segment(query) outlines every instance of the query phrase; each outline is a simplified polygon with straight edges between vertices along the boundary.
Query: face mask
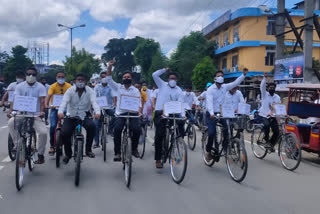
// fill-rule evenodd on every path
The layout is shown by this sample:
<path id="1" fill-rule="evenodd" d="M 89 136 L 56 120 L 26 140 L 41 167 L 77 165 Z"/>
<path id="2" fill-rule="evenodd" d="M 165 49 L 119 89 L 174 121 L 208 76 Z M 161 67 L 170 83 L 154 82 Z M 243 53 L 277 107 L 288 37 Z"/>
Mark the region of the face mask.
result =
<path id="1" fill-rule="evenodd" d="M 130 79 L 125 79 L 121 82 L 123 82 L 123 84 L 128 85 L 132 83 L 132 80 Z"/>
<path id="2" fill-rule="evenodd" d="M 63 84 L 65 83 L 65 79 L 57 79 L 58 84 L 62 85 Z"/>
<path id="3" fill-rule="evenodd" d="M 224 77 L 221 76 L 216 78 L 216 82 L 221 84 L 224 83 Z"/>
<path id="4" fill-rule="evenodd" d="M 176 81 L 174 80 L 170 80 L 168 83 L 171 88 L 174 88 L 176 85 Z"/>
<path id="5" fill-rule="evenodd" d="M 192 92 L 186 92 L 186 94 L 188 97 L 191 93 Z"/>
<path id="6" fill-rule="evenodd" d="M 276 92 L 275 91 L 274 89 L 270 89 L 269 91 L 270 95 L 272 95 Z"/>
<path id="7" fill-rule="evenodd" d="M 84 88 L 85 87 L 85 83 L 83 82 L 76 82 L 76 87 L 79 88 Z"/>
<path id="8" fill-rule="evenodd" d="M 24 79 L 18 78 L 16 80 L 17 83 L 20 83 L 24 81 Z"/>
<path id="9" fill-rule="evenodd" d="M 102 80 L 101 78 L 101 83 L 104 84 L 108 83 L 107 82 L 107 78 L 103 78 Z"/>
<path id="10" fill-rule="evenodd" d="M 36 82 L 36 77 L 34 76 L 27 76 L 26 79 L 27 82 L 32 84 Z"/>

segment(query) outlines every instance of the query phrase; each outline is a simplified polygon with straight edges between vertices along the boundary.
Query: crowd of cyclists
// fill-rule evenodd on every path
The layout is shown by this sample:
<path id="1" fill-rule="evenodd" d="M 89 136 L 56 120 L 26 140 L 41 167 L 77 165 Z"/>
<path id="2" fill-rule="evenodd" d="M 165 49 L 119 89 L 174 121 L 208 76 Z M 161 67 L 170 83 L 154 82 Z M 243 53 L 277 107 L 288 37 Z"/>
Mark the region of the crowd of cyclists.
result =
<path id="1" fill-rule="evenodd" d="M 111 119 L 107 132 L 113 137 L 114 145 L 114 161 L 121 161 L 121 148 L 122 132 L 125 125 L 125 119 L 121 117 L 115 117 L 115 115 L 128 115 L 139 116 L 150 125 L 154 124 L 155 128 L 154 144 L 155 154 L 154 159 L 156 168 L 164 168 L 161 161 L 162 151 L 162 146 L 166 124 L 166 120 L 162 117 L 164 113 L 164 106 L 167 102 L 176 101 L 183 103 L 184 110 L 179 117 L 187 117 L 189 121 L 198 125 L 203 124 L 208 127 L 208 136 L 205 157 L 206 161 L 213 160 L 211 149 L 219 150 L 216 142 L 217 128 L 217 115 L 221 113 L 221 105 L 225 104 L 233 106 L 234 112 L 237 112 L 239 103 L 245 103 L 242 93 L 238 90 L 238 86 L 243 82 L 249 70 L 243 68 L 243 74 L 234 81 L 229 83 L 225 83 L 223 71 L 218 71 L 212 79 L 212 83 L 208 83 L 202 92 L 193 92 L 191 86 L 179 87 L 179 76 L 168 68 L 157 70 L 152 75 L 156 86 L 150 88 L 146 82 L 133 82 L 133 75 L 129 71 L 122 74 L 122 83 L 115 82 L 112 77 L 112 67 L 116 61 L 109 61 L 107 70 L 100 73 L 100 78 L 93 88 L 87 85 L 88 80 L 85 74 L 77 74 L 74 80 L 71 84 L 65 81 L 66 76 L 63 71 L 57 71 L 56 76 L 56 82 L 49 86 L 43 77 L 38 83 L 37 78 L 38 73 L 36 68 L 32 67 L 23 72 L 16 72 L 16 81 L 9 85 L 3 97 L 0 105 L 3 106 L 8 100 L 11 104 L 7 116 L 9 117 L 8 126 L 15 146 L 20 139 L 18 131 L 13 124 L 17 122 L 12 117 L 14 102 L 14 96 L 29 96 L 37 98 L 37 110 L 31 114 L 37 116 L 33 124 L 35 130 L 38 136 L 38 160 L 34 163 L 39 164 L 45 163 L 45 154 L 47 143 L 47 129 L 44 124 L 49 120 L 50 125 L 49 134 L 49 155 L 51 156 L 55 154 L 54 136 L 58 121 L 63 119 L 63 124 L 61 130 L 64 148 L 64 155 L 63 162 L 67 165 L 72 156 L 71 138 L 79 117 L 83 122 L 83 126 L 86 130 L 86 138 L 85 155 L 90 158 L 95 158 L 94 149 L 99 148 L 101 144 L 100 132 L 102 109 Z M 257 120 L 264 124 L 265 135 L 264 140 L 274 145 L 279 133 L 277 122 L 268 117 L 272 111 L 272 104 L 281 102 L 280 98 L 275 92 L 275 83 L 270 83 L 266 86 L 267 73 L 261 83 L 261 106 Z M 138 118 L 130 118 L 130 128 L 132 144 L 132 155 L 136 157 L 140 156 L 138 148 L 142 119 Z M 120 100 L 122 95 L 138 97 L 142 100 L 138 112 L 129 112 L 120 107 Z M 178 121 L 179 132 L 183 138 L 185 134 L 184 120 Z M 108 106 L 100 107 L 97 101 L 97 97 L 106 97 Z M 53 105 L 54 97 L 62 96 L 60 105 Z M 224 129 L 224 139 L 227 139 L 228 129 Z M 274 135 L 269 139 L 270 127 Z M 221 120 L 222 125 L 226 126 L 225 121 Z"/>

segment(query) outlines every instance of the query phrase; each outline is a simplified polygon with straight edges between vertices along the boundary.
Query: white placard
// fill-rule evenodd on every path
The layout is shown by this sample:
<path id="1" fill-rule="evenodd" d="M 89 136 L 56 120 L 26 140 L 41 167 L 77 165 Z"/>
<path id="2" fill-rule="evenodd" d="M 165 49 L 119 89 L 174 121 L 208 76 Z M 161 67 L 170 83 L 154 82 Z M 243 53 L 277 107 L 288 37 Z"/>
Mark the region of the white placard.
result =
<path id="1" fill-rule="evenodd" d="M 63 99 L 63 95 L 53 95 L 53 97 L 52 106 L 59 107 L 61 104 Z"/>
<path id="2" fill-rule="evenodd" d="M 176 101 L 171 101 L 164 104 L 164 113 L 165 115 L 174 114 L 181 114 L 182 112 L 183 107 L 184 107 L 183 103 Z"/>
<path id="3" fill-rule="evenodd" d="M 8 102 L 13 102 L 14 98 L 14 91 L 10 90 L 9 92 L 8 90 Z"/>
<path id="4" fill-rule="evenodd" d="M 221 109 L 222 111 L 222 116 L 226 118 L 234 118 L 235 116 L 234 112 L 234 108 L 233 105 L 229 104 L 230 105 L 226 104 L 223 104 Z"/>
<path id="5" fill-rule="evenodd" d="M 102 96 L 100 97 L 96 97 L 96 100 L 99 106 L 102 107 L 108 107 L 107 97 L 106 96 Z"/>
<path id="6" fill-rule="evenodd" d="M 282 104 L 274 104 L 275 114 L 275 115 L 279 116 L 283 116 L 287 115 L 286 109 L 286 105 Z"/>
<path id="7" fill-rule="evenodd" d="M 38 98 L 34 97 L 27 96 L 23 96 L 15 95 L 13 107 L 14 110 L 26 112 L 30 112 L 34 113 L 38 110 L 37 109 Z"/>
<path id="8" fill-rule="evenodd" d="M 139 108 L 141 104 L 141 98 L 139 97 L 125 95 L 121 95 L 120 100 L 120 110 L 125 111 L 131 112 L 135 112 L 135 113 L 139 112 Z"/>
<path id="9" fill-rule="evenodd" d="M 238 108 L 238 112 L 239 114 L 250 115 L 250 113 L 251 105 L 249 104 L 243 103 L 239 103 Z"/>

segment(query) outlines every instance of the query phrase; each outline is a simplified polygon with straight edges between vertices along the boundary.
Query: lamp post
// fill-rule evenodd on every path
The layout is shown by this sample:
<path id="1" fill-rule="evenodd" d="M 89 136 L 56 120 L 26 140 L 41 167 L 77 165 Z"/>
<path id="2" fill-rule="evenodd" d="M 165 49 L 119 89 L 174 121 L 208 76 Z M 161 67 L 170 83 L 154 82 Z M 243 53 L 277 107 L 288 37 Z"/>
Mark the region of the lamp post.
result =
<path id="1" fill-rule="evenodd" d="M 73 29 L 81 27 L 87 27 L 85 26 L 87 25 L 83 24 L 77 26 L 71 27 L 61 24 L 58 24 L 58 27 L 64 27 L 70 30 L 71 38 L 71 53 L 70 57 L 71 61 L 70 73 L 72 70 L 72 46 L 73 48 L 72 43 L 72 33 Z"/>

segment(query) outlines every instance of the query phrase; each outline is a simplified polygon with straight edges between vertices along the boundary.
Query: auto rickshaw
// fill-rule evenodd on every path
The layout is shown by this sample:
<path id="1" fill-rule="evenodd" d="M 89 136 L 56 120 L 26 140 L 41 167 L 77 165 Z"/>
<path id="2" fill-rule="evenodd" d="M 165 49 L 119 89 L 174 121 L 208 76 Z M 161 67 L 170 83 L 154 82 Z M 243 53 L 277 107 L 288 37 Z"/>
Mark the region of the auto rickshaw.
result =
<path id="1" fill-rule="evenodd" d="M 287 109 L 288 115 L 293 116 L 300 118 L 300 122 L 294 121 L 287 121 L 286 127 L 286 131 L 294 133 L 300 142 L 301 146 L 304 151 L 315 153 L 320 156 L 320 140 L 319 136 L 320 128 L 320 84 L 290 84 L 286 87 L 289 88 L 288 101 Z"/>

